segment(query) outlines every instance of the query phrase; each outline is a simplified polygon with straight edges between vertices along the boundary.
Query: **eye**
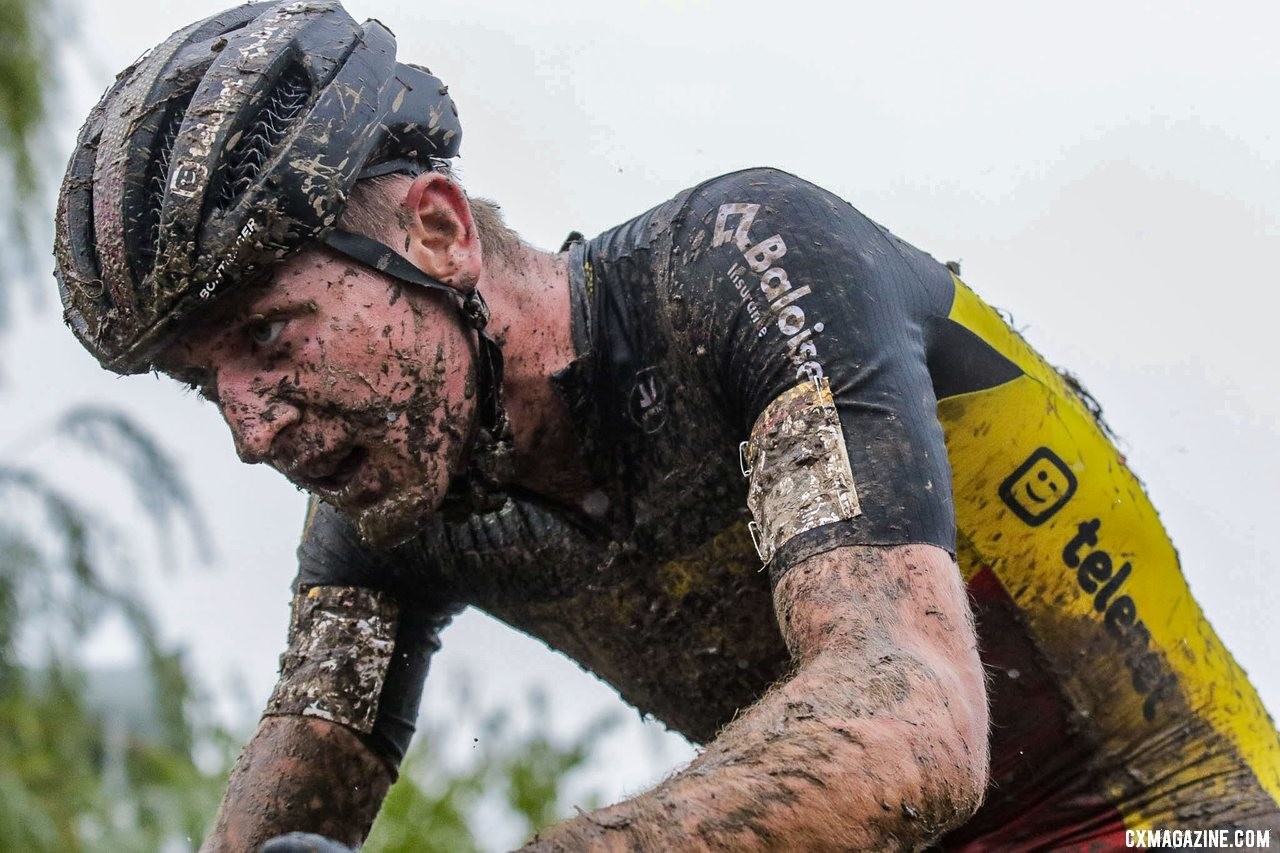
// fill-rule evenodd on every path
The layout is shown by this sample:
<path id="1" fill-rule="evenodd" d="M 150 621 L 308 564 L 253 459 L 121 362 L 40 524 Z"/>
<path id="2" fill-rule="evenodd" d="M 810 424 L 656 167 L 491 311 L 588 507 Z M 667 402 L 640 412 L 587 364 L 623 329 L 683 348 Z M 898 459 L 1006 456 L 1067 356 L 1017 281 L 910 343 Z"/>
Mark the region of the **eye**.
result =
<path id="1" fill-rule="evenodd" d="M 287 324 L 287 320 L 277 318 L 273 319 L 262 315 L 254 315 L 246 319 L 244 326 L 245 334 L 254 345 L 260 347 L 270 346 L 278 340 Z"/>

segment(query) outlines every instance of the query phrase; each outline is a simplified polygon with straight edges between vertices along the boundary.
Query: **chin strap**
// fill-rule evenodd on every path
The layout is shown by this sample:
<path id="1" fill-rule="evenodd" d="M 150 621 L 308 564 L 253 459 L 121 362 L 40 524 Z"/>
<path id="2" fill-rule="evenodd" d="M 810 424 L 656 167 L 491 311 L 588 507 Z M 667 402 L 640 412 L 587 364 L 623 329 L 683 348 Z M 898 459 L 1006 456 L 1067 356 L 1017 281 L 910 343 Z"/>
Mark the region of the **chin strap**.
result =
<path id="1" fill-rule="evenodd" d="M 456 302 L 463 324 L 477 333 L 477 426 L 466 464 L 452 480 L 443 510 L 451 515 L 496 510 L 506 500 L 505 485 L 511 481 L 512 434 L 502 398 L 503 354 L 499 344 L 485 331 L 490 318 L 489 308 L 477 289 L 464 293 L 424 273 L 392 248 L 376 240 L 349 231 L 334 229 L 323 238 L 324 244 L 336 252 L 400 281 L 447 294 Z"/>

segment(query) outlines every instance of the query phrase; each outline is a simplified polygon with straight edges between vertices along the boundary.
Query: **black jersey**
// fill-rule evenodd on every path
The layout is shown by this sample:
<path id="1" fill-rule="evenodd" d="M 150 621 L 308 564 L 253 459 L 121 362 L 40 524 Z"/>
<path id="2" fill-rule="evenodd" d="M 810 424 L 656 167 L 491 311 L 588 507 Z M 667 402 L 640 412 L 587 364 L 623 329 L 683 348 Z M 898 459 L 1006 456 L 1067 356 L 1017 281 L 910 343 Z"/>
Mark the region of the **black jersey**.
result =
<path id="1" fill-rule="evenodd" d="M 980 646 L 993 679 L 993 787 L 981 812 L 948 843 L 1071 843 L 1194 815 L 1205 826 L 1271 819 L 1280 790 L 1280 742 L 1255 693 L 1191 600 L 1167 538 L 1143 492 L 1078 395 L 945 266 L 900 240 L 830 193 L 777 170 L 754 169 L 712 179 L 595 238 L 569 246 L 574 361 L 554 379 L 569 409 L 597 488 L 574 512 L 511 499 L 500 511 L 455 524 L 433 519 L 416 539 L 386 554 L 369 554 L 341 515 L 323 505 L 314 507 L 300 551 L 299 586 L 379 589 L 399 601 L 396 649 L 378 713 L 397 751 L 408 737 L 435 632 L 461 607 L 474 605 L 559 650 L 616 687 L 627 702 L 702 743 L 784 674 L 790 662 L 772 610 L 771 582 L 802 558 L 843 545 L 928 543 L 956 553 L 978 617 Z"/>

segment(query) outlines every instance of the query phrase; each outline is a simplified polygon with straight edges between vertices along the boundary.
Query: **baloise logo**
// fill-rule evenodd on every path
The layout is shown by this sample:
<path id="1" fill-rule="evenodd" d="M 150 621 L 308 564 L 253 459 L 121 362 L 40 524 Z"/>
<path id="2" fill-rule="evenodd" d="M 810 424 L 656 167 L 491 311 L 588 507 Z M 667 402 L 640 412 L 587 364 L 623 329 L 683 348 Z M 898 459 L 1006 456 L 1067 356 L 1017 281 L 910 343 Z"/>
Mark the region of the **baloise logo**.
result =
<path id="1" fill-rule="evenodd" d="M 999 496 L 1017 517 L 1030 526 L 1037 526 L 1045 522 L 1062 508 L 1077 490 L 1078 481 L 1064 461 L 1047 447 L 1039 447 L 999 486 Z"/>

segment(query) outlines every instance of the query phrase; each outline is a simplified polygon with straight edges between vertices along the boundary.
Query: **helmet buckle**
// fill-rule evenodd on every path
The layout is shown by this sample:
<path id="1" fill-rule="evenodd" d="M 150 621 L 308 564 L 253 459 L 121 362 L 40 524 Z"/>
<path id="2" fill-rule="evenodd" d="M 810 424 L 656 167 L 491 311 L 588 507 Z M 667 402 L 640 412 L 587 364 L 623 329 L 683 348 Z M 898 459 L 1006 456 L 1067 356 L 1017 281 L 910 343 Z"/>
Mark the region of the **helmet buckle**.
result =
<path id="1" fill-rule="evenodd" d="M 478 330 L 483 330 L 488 324 L 490 317 L 490 312 L 486 302 L 477 290 L 473 289 L 464 298 L 461 308 L 463 315 L 471 326 Z"/>

